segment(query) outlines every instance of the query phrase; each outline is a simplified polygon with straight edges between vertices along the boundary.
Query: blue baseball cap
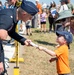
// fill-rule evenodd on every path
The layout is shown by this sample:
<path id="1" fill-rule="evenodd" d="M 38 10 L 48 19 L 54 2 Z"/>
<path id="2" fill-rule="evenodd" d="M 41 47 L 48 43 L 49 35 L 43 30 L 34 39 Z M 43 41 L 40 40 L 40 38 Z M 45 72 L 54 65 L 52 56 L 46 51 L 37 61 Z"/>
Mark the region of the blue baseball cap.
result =
<path id="1" fill-rule="evenodd" d="M 38 12 L 38 9 L 35 4 L 29 1 L 23 0 L 22 1 L 21 8 L 29 14 L 33 16 Z"/>
<path id="2" fill-rule="evenodd" d="M 66 40 L 68 44 L 72 43 L 73 38 L 71 33 L 67 31 L 56 31 L 56 35 L 59 36 L 60 35 L 64 36 L 64 37 Z"/>

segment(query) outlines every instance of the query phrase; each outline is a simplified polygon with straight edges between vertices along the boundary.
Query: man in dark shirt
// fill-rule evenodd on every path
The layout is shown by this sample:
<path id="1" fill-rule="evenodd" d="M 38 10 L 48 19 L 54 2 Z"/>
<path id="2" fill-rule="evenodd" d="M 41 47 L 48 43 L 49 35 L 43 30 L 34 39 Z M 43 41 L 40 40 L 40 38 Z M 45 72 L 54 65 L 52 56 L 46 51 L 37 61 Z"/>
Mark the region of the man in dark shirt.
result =
<path id="1" fill-rule="evenodd" d="M 34 3 L 33 5 L 33 3 L 29 1 L 23 0 L 21 5 L 17 10 L 16 8 L 12 9 L 2 9 L 0 12 L 0 75 L 4 75 L 5 70 L 4 61 L 4 53 L 2 45 L 2 41 L 6 39 L 8 35 L 12 38 L 16 40 L 22 44 L 23 45 L 28 45 L 26 46 L 30 45 L 31 40 L 29 40 L 21 36 L 17 33 L 15 32 L 16 26 L 18 21 L 21 20 L 25 22 L 26 21 L 33 18 L 31 17 L 34 16 L 38 11 L 38 10 L 35 5 Z"/>

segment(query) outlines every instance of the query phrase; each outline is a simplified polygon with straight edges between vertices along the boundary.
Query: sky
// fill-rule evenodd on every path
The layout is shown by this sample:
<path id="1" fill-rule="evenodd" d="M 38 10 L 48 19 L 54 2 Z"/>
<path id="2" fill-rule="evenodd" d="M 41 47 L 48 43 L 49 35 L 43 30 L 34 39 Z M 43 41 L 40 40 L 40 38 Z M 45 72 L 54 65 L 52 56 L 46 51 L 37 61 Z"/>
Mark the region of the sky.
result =
<path id="1" fill-rule="evenodd" d="M 50 4 L 51 1 L 55 1 L 57 5 L 58 3 L 59 5 L 59 1 L 61 0 L 39 0 L 41 4 L 43 1 L 43 3 Z M 1 0 L 0 1 L 2 1 L 3 5 L 4 3 L 4 2 L 7 0 Z M 74 0 L 70 0 L 72 1 L 70 2 L 74 4 Z M 31 1 L 35 3 L 35 0 L 29 0 Z"/>

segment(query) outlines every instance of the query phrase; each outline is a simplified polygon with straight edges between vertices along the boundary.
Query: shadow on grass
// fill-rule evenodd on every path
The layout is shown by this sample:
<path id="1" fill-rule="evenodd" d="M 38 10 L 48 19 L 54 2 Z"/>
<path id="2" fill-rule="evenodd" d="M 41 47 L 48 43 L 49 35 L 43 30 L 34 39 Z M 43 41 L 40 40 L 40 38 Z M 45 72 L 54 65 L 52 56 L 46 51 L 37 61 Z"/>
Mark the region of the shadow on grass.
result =
<path id="1" fill-rule="evenodd" d="M 40 30 L 36 30 L 34 31 L 32 32 L 34 33 L 40 33 Z"/>
<path id="2" fill-rule="evenodd" d="M 44 41 L 34 40 L 35 41 L 39 43 L 40 44 L 48 45 L 53 46 L 54 46 L 54 47 L 58 45 L 54 43 L 49 43 Z"/>
<path id="3" fill-rule="evenodd" d="M 36 31 L 31 31 L 34 33 L 43 33 L 39 30 L 34 30 Z M 46 32 L 49 32 L 47 29 Z M 44 31 L 43 30 L 43 32 L 44 32 Z"/>

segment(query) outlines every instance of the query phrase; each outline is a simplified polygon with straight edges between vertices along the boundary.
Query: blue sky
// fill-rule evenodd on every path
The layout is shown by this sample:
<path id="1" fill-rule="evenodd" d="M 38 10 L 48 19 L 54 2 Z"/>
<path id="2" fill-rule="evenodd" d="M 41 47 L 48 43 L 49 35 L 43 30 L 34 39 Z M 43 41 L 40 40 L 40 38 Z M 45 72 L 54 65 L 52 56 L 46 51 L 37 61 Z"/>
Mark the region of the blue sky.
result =
<path id="1" fill-rule="evenodd" d="M 40 0 L 40 3 L 43 3 L 41 2 L 45 3 L 50 4 L 51 1 L 55 1 L 56 3 L 57 4 L 58 4 L 60 0 Z M 4 3 L 4 2 L 7 0 L 1 0 L 0 1 L 2 1 L 3 5 Z M 74 0 L 70 0 L 72 1 L 70 2 L 74 4 Z M 29 0 L 31 1 L 35 3 L 35 0 Z"/>

